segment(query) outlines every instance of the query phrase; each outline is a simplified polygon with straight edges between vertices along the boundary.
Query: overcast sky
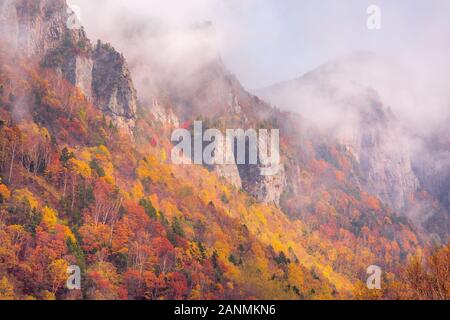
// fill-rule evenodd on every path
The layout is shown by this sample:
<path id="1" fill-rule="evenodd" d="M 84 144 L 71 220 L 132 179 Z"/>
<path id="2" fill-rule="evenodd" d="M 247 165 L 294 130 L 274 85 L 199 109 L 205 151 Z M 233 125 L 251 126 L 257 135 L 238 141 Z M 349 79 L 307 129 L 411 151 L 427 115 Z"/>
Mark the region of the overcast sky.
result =
<path id="1" fill-rule="evenodd" d="M 168 24 L 181 26 L 203 21 L 212 21 L 218 36 L 221 54 L 229 68 L 249 90 L 269 85 L 279 81 L 295 78 L 327 61 L 347 54 L 353 51 L 366 50 L 380 53 L 398 61 L 412 61 L 425 69 L 449 70 L 448 57 L 450 53 L 450 1 L 446 0 L 299 0 L 102 0 L 68 0 L 69 3 L 80 5 L 82 12 L 82 22 L 85 26 L 91 39 L 101 38 L 112 43 L 120 49 L 120 43 L 114 43 L 115 39 L 111 32 L 111 23 L 117 24 L 126 23 L 117 16 L 126 15 L 138 15 L 162 21 Z M 366 10 L 371 3 L 380 6 L 382 13 L 382 29 L 377 31 L 368 30 L 366 26 L 367 15 Z"/>

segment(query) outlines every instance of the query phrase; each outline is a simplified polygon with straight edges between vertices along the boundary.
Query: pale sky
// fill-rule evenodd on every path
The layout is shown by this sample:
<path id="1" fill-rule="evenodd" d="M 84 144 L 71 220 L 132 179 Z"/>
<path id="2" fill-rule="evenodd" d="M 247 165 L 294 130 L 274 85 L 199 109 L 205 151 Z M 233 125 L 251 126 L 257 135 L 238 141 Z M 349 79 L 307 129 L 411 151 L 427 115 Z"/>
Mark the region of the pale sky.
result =
<path id="1" fill-rule="evenodd" d="M 335 59 L 352 52 L 362 50 L 380 53 L 398 61 L 406 61 L 410 60 L 426 69 L 449 70 L 450 42 L 450 1 L 446 0 L 250 0 L 93 0 L 68 0 L 69 3 L 80 5 L 82 12 L 82 21 L 93 41 L 98 37 L 115 45 L 113 36 L 109 32 L 108 17 L 126 12 L 147 16 L 149 20 L 156 19 L 172 24 L 188 24 L 204 21 L 212 21 L 220 39 L 219 44 L 222 56 L 229 68 L 248 89 L 263 87 L 284 80 L 295 78 L 331 59 Z M 366 9 L 371 3 L 380 6 L 382 14 L 382 30 L 375 31 L 366 29 L 367 16 Z"/>

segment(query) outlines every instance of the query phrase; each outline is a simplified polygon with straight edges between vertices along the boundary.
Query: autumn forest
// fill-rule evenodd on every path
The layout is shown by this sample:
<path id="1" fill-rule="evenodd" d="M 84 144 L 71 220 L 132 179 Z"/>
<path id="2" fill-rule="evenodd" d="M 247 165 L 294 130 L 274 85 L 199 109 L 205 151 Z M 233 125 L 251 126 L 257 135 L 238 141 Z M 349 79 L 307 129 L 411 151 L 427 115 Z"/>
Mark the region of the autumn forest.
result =
<path id="1" fill-rule="evenodd" d="M 108 44 L 91 44 L 83 30 L 69 30 L 63 22 L 66 18 L 65 1 L 1 1 L 2 16 L 11 24 L 18 20 L 19 32 L 27 41 L 9 32 L 0 46 L 0 300 L 129 299 L 133 300 L 268 299 L 450 299 L 450 246 L 439 229 L 440 241 L 435 241 L 426 230 L 365 184 L 369 178 L 358 160 L 349 148 L 291 113 L 274 108 L 257 97 L 246 92 L 220 61 L 211 61 L 201 69 L 198 83 L 181 88 L 158 81 L 149 100 L 132 83 L 133 69 L 128 67 L 125 57 Z M 180 126 L 191 131 L 194 121 L 200 119 L 210 128 L 279 128 L 283 170 L 275 177 L 258 176 L 255 166 L 226 166 L 176 165 L 171 162 L 171 132 Z M 447 207 L 424 188 L 405 196 L 408 209 L 428 200 L 437 212 L 448 216 Z M 367 288 L 367 268 L 376 264 L 383 270 L 380 290 Z M 74 265 L 81 269 L 81 289 L 67 289 L 67 268 Z"/>

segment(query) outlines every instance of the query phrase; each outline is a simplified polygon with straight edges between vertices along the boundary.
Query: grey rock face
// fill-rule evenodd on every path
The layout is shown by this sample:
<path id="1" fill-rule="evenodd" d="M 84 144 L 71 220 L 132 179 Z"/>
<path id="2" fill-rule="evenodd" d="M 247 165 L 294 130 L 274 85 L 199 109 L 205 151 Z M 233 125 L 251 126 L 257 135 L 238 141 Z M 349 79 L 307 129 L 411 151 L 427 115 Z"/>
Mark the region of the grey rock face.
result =
<path id="1" fill-rule="evenodd" d="M 92 78 L 93 62 L 90 57 L 76 56 L 71 59 L 71 60 L 68 66 L 70 71 L 67 75 L 68 80 L 82 91 L 88 99 L 92 99 Z"/>
<path id="2" fill-rule="evenodd" d="M 66 54 L 66 56 L 62 56 L 62 51 L 60 47 L 58 50 L 52 50 L 44 57 L 43 64 L 46 67 L 56 69 L 66 79 L 72 84 L 80 89 L 86 97 L 87 99 L 92 100 L 92 78 L 93 62 L 90 55 L 82 54 Z"/>
<path id="3" fill-rule="evenodd" d="M 417 143 L 418 146 L 413 155 L 413 167 L 424 189 L 438 200 L 431 203 L 428 201 L 420 201 L 420 206 L 416 213 L 421 216 L 426 216 L 421 219 L 426 229 L 438 236 L 442 243 L 446 243 L 450 233 L 450 131 L 448 127 L 438 128 L 429 137 L 418 137 L 419 141 Z"/>
<path id="4" fill-rule="evenodd" d="M 153 115 L 157 121 L 167 125 L 167 124 L 172 127 L 176 127 L 176 128 L 180 126 L 180 121 L 178 118 L 171 109 L 162 107 L 156 98 L 152 98 L 152 106 L 150 110 L 150 111 Z"/>
<path id="5" fill-rule="evenodd" d="M 381 105 L 375 103 L 369 112 L 362 114 L 362 119 L 360 144 L 353 147 L 360 161 L 362 171 L 366 173 L 368 189 L 379 196 L 384 202 L 390 205 L 395 209 L 399 210 L 407 206 L 408 202 L 419 188 L 419 182 L 412 168 L 409 150 L 402 130 L 392 114 L 383 109 Z"/>
<path id="6" fill-rule="evenodd" d="M 136 115 L 137 103 L 136 91 L 134 88 L 129 70 L 124 57 L 107 44 L 103 44 L 99 42 L 94 50 L 93 57 L 94 62 L 93 67 L 92 85 L 95 101 L 99 108 L 114 118 L 120 119 L 122 125 L 128 125 L 134 121 Z"/>
<path id="7" fill-rule="evenodd" d="M 252 195 L 260 202 L 271 204 L 280 205 L 281 194 L 282 194 L 286 185 L 286 180 L 284 168 L 281 168 L 277 174 L 270 176 L 261 175 L 261 167 L 257 165 L 239 165 L 238 167 L 242 182 L 243 189 L 250 193 Z"/>
<path id="8" fill-rule="evenodd" d="M 92 62 L 90 58 L 92 49 L 83 28 L 68 28 L 71 15 L 73 14 L 64 0 L 2 0 L 0 6 L 0 27 L 7 43 L 18 52 L 30 58 L 35 59 L 46 67 L 53 68 L 58 71 L 70 82 L 80 88 L 87 97 L 91 99 Z"/>
<path id="9" fill-rule="evenodd" d="M 197 62 L 198 66 L 188 77 L 189 81 L 185 81 L 186 77 L 177 77 L 176 73 L 170 77 L 171 81 L 159 84 L 167 93 L 174 105 L 174 111 L 182 122 L 200 118 L 208 121 L 207 128 L 216 128 L 225 134 L 226 129 L 244 128 L 257 130 L 260 124 L 266 120 L 266 116 L 272 112 L 272 108 L 245 90 L 239 81 L 228 71 L 218 54 L 211 54 L 211 59 L 204 63 Z M 284 171 L 280 170 L 276 176 L 265 176 L 261 174 L 261 168 L 256 165 L 244 165 L 228 164 L 226 165 L 214 165 L 211 170 L 237 188 L 241 188 L 256 198 L 259 202 L 279 204 L 282 192 L 285 185 Z M 158 119 L 165 119 L 162 114 Z M 159 110 L 154 106 L 151 110 Z M 181 75 L 184 70 L 180 70 Z M 165 122 L 170 125 L 169 121 Z"/>
<path id="10" fill-rule="evenodd" d="M 413 171 L 405 132 L 391 111 L 381 100 L 378 93 L 371 84 L 370 79 L 365 79 L 365 75 L 376 74 L 377 68 L 390 69 L 391 65 L 371 55 L 354 56 L 347 60 L 331 62 L 322 66 L 298 79 L 281 83 L 272 87 L 260 90 L 258 94 L 285 110 L 294 110 L 305 116 L 307 120 L 312 123 L 349 150 L 359 163 L 364 179 L 361 183 L 370 192 L 378 196 L 388 205 L 395 209 L 403 209 L 420 186 L 417 177 Z M 366 64 L 374 67 L 368 68 Z"/>

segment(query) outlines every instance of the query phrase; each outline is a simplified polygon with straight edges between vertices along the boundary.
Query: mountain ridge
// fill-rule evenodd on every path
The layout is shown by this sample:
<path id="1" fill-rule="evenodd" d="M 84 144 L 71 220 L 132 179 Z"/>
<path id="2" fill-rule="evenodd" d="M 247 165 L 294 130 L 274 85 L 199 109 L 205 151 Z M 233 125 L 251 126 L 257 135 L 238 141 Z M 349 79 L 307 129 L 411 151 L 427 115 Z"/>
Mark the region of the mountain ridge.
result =
<path id="1" fill-rule="evenodd" d="M 305 115 L 307 121 L 323 129 L 326 134 L 335 138 L 351 151 L 367 173 L 368 180 L 366 184 L 370 191 L 378 196 L 386 203 L 414 219 L 419 227 L 423 227 L 432 214 L 427 210 L 419 210 L 410 200 L 417 196 L 420 191 L 427 190 L 436 198 L 440 197 L 438 193 L 432 191 L 426 177 L 436 176 L 431 168 L 425 173 L 424 162 L 420 158 L 424 150 L 417 150 L 417 146 L 424 146 L 435 139 L 432 133 L 423 141 L 416 139 L 414 130 L 404 118 L 398 117 L 399 107 L 386 102 L 386 85 L 382 85 L 383 92 L 376 91 L 385 78 L 395 78 L 390 85 L 394 86 L 396 80 L 406 81 L 406 77 L 399 72 L 400 68 L 381 56 L 369 53 L 354 53 L 342 59 L 328 62 L 299 78 L 256 91 L 262 97 L 285 110 L 289 110 Z M 448 227 L 442 227 L 438 233 L 442 240 L 448 238 Z M 448 211 L 445 204 L 435 213 Z M 429 226 L 424 228 L 437 229 Z"/>

